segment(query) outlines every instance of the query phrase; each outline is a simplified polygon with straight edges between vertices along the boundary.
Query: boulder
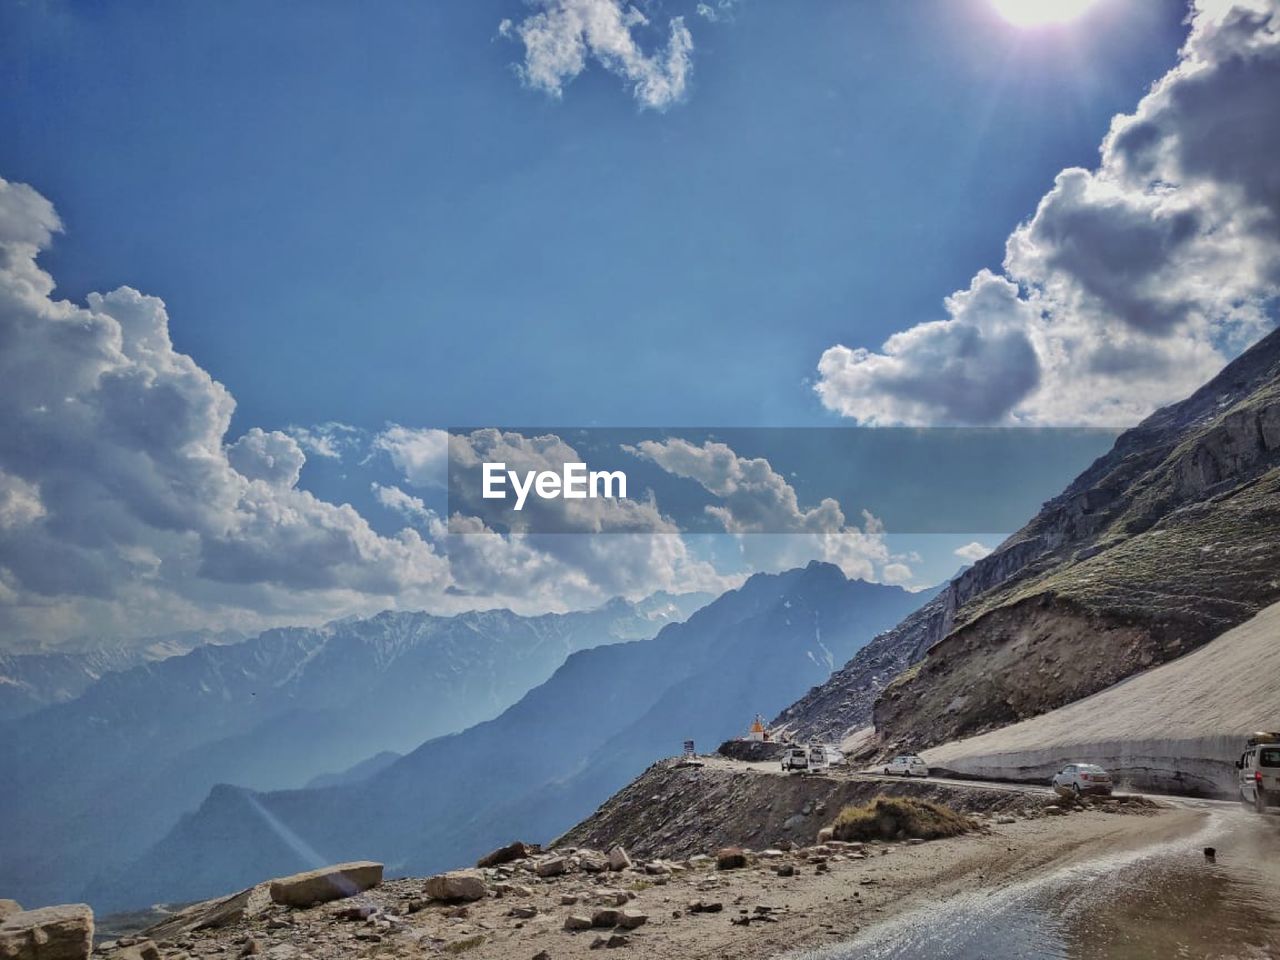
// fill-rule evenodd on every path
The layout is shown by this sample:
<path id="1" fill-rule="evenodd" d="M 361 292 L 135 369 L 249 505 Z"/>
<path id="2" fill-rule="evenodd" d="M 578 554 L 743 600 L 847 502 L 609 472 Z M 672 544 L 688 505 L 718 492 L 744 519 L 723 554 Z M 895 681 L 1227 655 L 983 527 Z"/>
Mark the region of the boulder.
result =
<path id="1" fill-rule="evenodd" d="M 584 851 L 580 853 L 578 858 L 580 867 L 584 872 L 591 873 L 601 873 L 610 869 L 610 862 L 605 855 L 594 851 Z"/>
<path id="2" fill-rule="evenodd" d="M 608 852 L 608 857 L 610 869 L 615 871 L 619 871 L 632 867 L 632 862 L 626 850 L 621 846 L 616 845 Z"/>
<path id="3" fill-rule="evenodd" d="M 370 861 L 357 861 L 333 865 L 272 880 L 269 889 L 271 900 L 276 903 L 301 908 L 348 897 L 381 885 L 384 864 Z"/>
<path id="4" fill-rule="evenodd" d="M 86 904 L 71 904 L 10 913 L 0 920 L 0 956 L 6 960 L 86 960 L 92 951 L 94 923 L 92 910 Z"/>
<path id="5" fill-rule="evenodd" d="M 566 858 L 562 857 L 556 857 L 539 862 L 536 866 L 535 871 L 539 877 L 549 877 L 561 875 L 567 872 L 568 866 L 568 862 Z"/>
<path id="6" fill-rule="evenodd" d="M 578 931 L 591 929 L 593 925 L 591 918 L 580 915 L 569 915 L 564 919 L 563 929 L 570 931 Z"/>
<path id="7" fill-rule="evenodd" d="M 741 848 L 733 847 L 725 847 L 716 852 L 716 866 L 718 870 L 725 870 L 742 868 L 747 866 L 747 856 Z"/>
<path id="8" fill-rule="evenodd" d="M 432 876 L 426 880 L 425 892 L 431 899 L 455 903 L 476 901 L 486 898 L 487 888 L 481 876 L 465 871 L 455 871 Z"/>
<path id="9" fill-rule="evenodd" d="M 822 844 L 826 843 L 833 839 L 834 835 L 834 827 L 824 827 L 817 832 L 817 843 Z"/>
<path id="10" fill-rule="evenodd" d="M 602 928 L 608 928 L 618 926 L 623 911 L 611 908 L 603 908 L 595 911 L 592 916 L 591 923 L 593 927 Z"/>
<path id="11" fill-rule="evenodd" d="M 476 864 L 477 868 L 488 868 L 529 858 L 536 852 L 536 848 L 520 841 L 516 841 L 503 847 L 496 849 L 478 860 Z"/>
<path id="12" fill-rule="evenodd" d="M 617 926 L 627 929 L 634 929 L 646 923 L 648 919 L 648 915 L 636 910 L 623 910 L 618 919 Z"/>

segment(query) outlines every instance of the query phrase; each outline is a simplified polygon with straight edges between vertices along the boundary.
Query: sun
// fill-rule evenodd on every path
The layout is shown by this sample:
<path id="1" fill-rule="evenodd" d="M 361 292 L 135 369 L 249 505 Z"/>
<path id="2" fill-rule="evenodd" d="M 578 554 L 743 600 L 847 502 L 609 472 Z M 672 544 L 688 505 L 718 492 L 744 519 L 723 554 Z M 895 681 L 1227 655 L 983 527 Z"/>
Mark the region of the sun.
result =
<path id="1" fill-rule="evenodd" d="M 1096 0 L 991 0 L 993 6 L 1006 20 L 1015 25 L 1025 27 L 1066 22 L 1082 15 Z"/>

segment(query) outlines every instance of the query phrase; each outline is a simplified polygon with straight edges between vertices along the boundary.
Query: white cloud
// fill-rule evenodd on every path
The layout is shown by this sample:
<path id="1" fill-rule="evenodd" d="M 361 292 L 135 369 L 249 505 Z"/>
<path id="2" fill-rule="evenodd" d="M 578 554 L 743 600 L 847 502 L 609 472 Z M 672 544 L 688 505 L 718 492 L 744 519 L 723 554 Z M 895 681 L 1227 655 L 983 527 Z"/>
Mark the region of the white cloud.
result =
<path id="1" fill-rule="evenodd" d="M 977 541 L 973 541 L 956 549 L 953 552 L 955 556 L 969 563 L 973 563 L 985 557 L 993 552 L 993 548 L 989 547 Z"/>
<path id="2" fill-rule="evenodd" d="M 1280 99 L 1280 12 L 1275 0 L 1200 0 L 1178 65 L 1156 84 L 1131 115 L 1116 117 L 1102 146 L 1098 168 L 1062 170 L 1034 214 L 1008 237 L 1003 278 L 982 270 L 970 287 L 947 300 L 947 318 L 917 325 L 889 339 L 879 351 L 833 346 L 820 358 L 817 390 L 825 406 L 864 423 L 968 423 L 1127 424 L 1194 389 L 1269 328 L 1280 283 L 1280 129 L 1274 106 Z"/>
<path id="3" fill-rule="evenodd" d="M 641 107 L 662 110 L 684 98 L 692 68 L 693 39 L 681 16 L 669 20 L 665 46 L 652 53 L 644 53 L 635 34 L 651 24 L 639 8 L 619 0 L 529 0 L 539 10 L 517 23 L 505 19 L 498 28 L 502 36 L 520 41 L 525 47 L 525 58 L 518 70 L 524 83 L 557 98 L 562 95 L 564 85 L 584 71 L 590 58 L 623 80 Z"/>
<path id="4" fill-rule="evenodd" d="M 901 558 L 890 556 L 880 521 L 864 511 L 862 528 L 848 522 L 839 503 L 829 497 L 807 510 L 800 506 L 794 488 L 763 458 L 741 458 L 726 444 L 710 441 L 697 445 L 678 437 L 660 441 L 643 441 L 628 450 L 674 475 L 693 480 L 722 501 L 706 509 L 728 533 L 737 535 L 743 558 L 753 570 L 779 570 L 799 566 L 814 558 L 837 564 L 848 576 L 873 581 L 891 576 L 909 580 L 912 574 Z"/>
<path id="5" fill-rule="evenodd" d="M 387 453 L 395 466 L 410 484 L 418 487 L 443 489 L 447 486 L 448 474 L 449 439 L 446 430 L 431 428 L 412 428 L 393 424 L 375 437 L 372 444 L 373 449 Z"/>
<path id="6" fill-rule="evenodd" d="M 228 392 L 190 358 L 173 350 L 164 303 L 128 288 L 88 296 L 85 307 L 52 298 L 53 280 L 34 259 L 60 225 L 51 205 L 28 187 L 0 180 L 0 368 L 0 596 L 0 625 L 8 634 L 48 635 L 74 631 L 143 632 L 193 625 L 323 616 L 326 612 L 374 609 L 438 593 L 447 581 L 447 562 L 412 529 L 388 538 L 378 534 L 350 507 L 330 504 L 295 486 L 306 455 L 294 437 L 255 428 L 235 439 L 226 437 L 235 403 Z"/>
<path id="7" fill-rule="evenodd" d="M 347 453 L 359 446 L 363 433 L 357 428 L 340 422 L 331 421 L 307 427 L 291 425 L 284 431 L 298 443 L 306 453 L 327 459 L 340 460 Z"/>

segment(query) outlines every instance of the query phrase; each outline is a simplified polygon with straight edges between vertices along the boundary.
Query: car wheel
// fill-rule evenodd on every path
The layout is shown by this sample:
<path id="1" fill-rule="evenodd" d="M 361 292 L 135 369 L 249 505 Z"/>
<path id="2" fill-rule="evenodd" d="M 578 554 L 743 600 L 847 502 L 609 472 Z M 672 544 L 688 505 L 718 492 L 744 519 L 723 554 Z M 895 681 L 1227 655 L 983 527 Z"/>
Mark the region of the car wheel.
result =
<path id="1" fill-rule="evenodd" d="M 1079 798 L 1081 794 L 1081 790 L 1078 783 L 1072 783 L 1072 789 L 1075 797 Z"/>
<path id="2" fill-rule="evenodd" d="M 1265 814 L 1267 807 L 1267 797 L 1265 791 L 1261 789 L 1256 790 L 1255 805 L 1255 809 L 1260 814 Z"/>

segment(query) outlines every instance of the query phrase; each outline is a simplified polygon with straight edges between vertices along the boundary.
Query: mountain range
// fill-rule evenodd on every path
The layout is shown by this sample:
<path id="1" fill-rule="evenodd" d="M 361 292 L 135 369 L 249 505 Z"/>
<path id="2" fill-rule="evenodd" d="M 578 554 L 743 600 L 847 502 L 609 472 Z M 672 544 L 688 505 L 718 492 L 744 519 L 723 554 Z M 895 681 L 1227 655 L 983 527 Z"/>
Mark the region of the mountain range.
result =
<path id="1" fill-rule="evenodd" d="M 547 840 L 571 826 L 655 760 L 678 753 L 687 738 L 707 749 L 744 730 L 755 713 L 775 711 L 824 678 L 873 636 L 918 606 L 922 598 L 901 588 L 847 579 L 837 566 L 817 563 L 781 574 L 757 574 L 679 623 L 668 624 L 654 638 L 578 651 L 546 681 L 495 718 L 458 733 L 430 740 L 363 781 L 322 788 L 261 792 L 241 786 L 216 786 L 198 809 L 124 872 L 103 877 L 85 893 L 91 902 L 108 909 L 211 896 L 274 875 L 357 857 L 385 860 L 389 873 L 414 873 L 461 865 L 514 836 Z"/>
<path id="2" fill-rule="evenodd" d="M 317 775 L 336 774 L 383 751 L 404 752 L 431 738 L 465 728 L 500 713 L 580 649 L 652 636 L 664 623 L 683 618 L 710 598 L 705 595 L 657 595 L 636 605 L 618 599 L 592 611 L 524 617 L 502 609 L 442 617 L 412 612 L 391 612 L 309 628 L 276 628 L 244 642 L 223 646 L 203 645 L 185 654 L 104 674 L 75 697 L 0 724 L 0 767 L 20 779 L 19 788 L 0 790 L 0 888 L 30 904 L 76 899 L 89 879 L 141 854 L 221 781 L 264 789 L 303 785 Z"/>

